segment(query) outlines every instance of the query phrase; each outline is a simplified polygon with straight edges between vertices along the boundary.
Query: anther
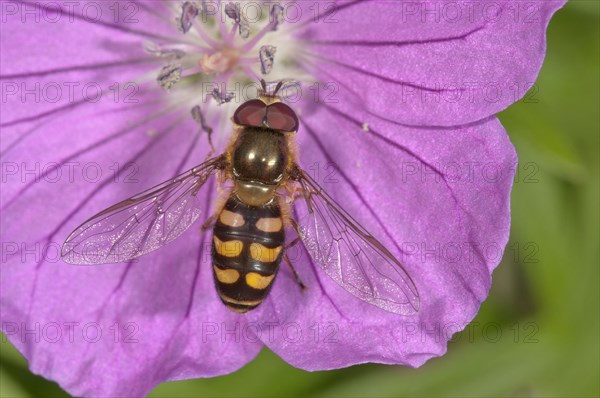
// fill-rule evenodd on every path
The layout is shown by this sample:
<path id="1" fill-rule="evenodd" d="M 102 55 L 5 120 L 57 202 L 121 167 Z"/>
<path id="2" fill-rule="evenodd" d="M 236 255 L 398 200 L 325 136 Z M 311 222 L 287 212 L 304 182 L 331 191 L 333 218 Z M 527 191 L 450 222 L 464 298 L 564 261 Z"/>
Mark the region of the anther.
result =
<path id="1" fill-rule="evenodd" d="M 259 54 L 261 65 L 261 72 L 265 75 L 270 73 L 273 67 L 273 63 L 276 50 L 276 46 L 266 45 L 260 47 Z"/>
<path id="2" fill-rule="evenodd" d="M 157 80 L 159 84 L 163 89 L 168 90 L 174 86 L 181 78 L 182 66 L 179 64 L 171 64 L 163 67 L 159 73 Z"/>
<path id="3" fill-rule="evenodd" d="M 157 44 L 153 42 L 149 41 L 145 41 L 143 44 L 144 49 L 147 53 L 161 58 L 176 59 L 181 59 L 186 55 L 185 51 L 178 49 L 166 49 L 162 48 Z"/>
<path id="4" fill-rule="evenodd" d="M 246 19 L 242 14 L 240 4 L 238 3 L 229 2 L 225 8 L 225 14 L 234 21 L 234 23 L 238 25 L 238 30 L 241 37 L 245 39 L 249 37 L 250 32 L 249 23 Z"/>
<path id="5" fill-rule="evenodd" d="M 235 97 L 235 94 L 231 92 L 227 93 L 223 93 L 218 89 L 220 88 L 214 88 L 211 94 L 214 99 L 216 100 L 219 105 L 229 102 Z"/>
<path id="6" fill-rule="evenodd" d="M 185 1 L 182 5 L 182 9 L 181 16 L 176 19 L 178 25 L 178 29 L 183 33 L 187 33 L 190 29 L 192 25 L 193 21 L 199 14 L 199 10 L 195 3 L 189 1 Z"/>
<path id="7" fill-rule="evenodd" d="M 279 25 L 281 25 L 284 21 L 284 13 L 283 15 L 284 8 L 280 4 L 276 4 L 272 6 L 270 13 L 270 22 L 272 25 L 272 31 L 276 31 Z"/>

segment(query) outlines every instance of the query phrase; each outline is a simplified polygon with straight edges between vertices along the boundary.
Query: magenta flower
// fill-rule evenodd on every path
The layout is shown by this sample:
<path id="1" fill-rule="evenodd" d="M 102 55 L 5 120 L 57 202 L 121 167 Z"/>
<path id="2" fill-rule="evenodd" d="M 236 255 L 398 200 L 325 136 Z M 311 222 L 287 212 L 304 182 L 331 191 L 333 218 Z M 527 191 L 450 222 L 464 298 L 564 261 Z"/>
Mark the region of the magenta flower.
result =
<path id="1" fill-rule="evenodd" d="M 494 115 L 522 97 L 537 77 L 545 52 L 545 30 L 552 15 L 565 1 L 535 2 L 508 1 L 463 3 L 366 1 L 304 2 L 276 5 L 259 2 L 102 2 L 40 3 L 4 2 L 0 57 L 2 93 L 2 212 L 1 325 L 4 333 L 29 362 L 32 371 L 57 382 L 74 396 L 140 396 L 163 381 L 220 375 L 233 372 L 252 360 L 265 345 L 292 365 L 307 370 L 333 369 L 368 362 L 417 366 L 445 352 L 448 340 L 471 321 L 489 292 L 492 270 L 498 265 L 509 236 L 511 187 L 517 160 L 507 134 Z M 264 75 L 270 81 L 293 79 L 287 90 L 289 102 L 300 115 L 299 156 L 302 166 L 351 214 L 399 258 L 419 289 L 420 311 L 406 316 L 388 312 L 350 295 L 313 264 L 300 244 L 289 254 L 308 289 L 302 293 L 284 265 L 268 298 L 258 309 L 243 315 L 226 310 L 216 295 L 210 267 L 210 236 L 193 227 L 162 249 L 129 263 L 88 267 L 70 266 L 60 260 L 60 246 L 70 231 L 93 213 L 201 163 L 209 151 L 208 132 L 217 151 L 223 150 L 232 129 L 230 117 L 240 102 L 254 94 L 246 87 Z M 202 220 L 210 215 L 216 195 L 214 187 L 207 193 Z"/>

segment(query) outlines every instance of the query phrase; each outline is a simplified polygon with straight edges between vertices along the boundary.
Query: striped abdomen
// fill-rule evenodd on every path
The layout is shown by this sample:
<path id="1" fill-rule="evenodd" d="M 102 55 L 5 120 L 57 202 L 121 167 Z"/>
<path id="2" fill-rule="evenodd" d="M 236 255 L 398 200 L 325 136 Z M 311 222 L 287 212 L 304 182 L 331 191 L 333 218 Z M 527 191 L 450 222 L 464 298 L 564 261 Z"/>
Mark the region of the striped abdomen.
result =
<path id="1" fill-rule="evenodd" d="M 213 232 L 212 254 L 213 268 L 217 290 L 223 303 L 232 310 L 239 312 L 246 312 L 258 306 L 264 299 L 270 290 L 283 255 L 284 233 L 283 222 L 279 205 L 275 199 L 272 203 L 259 206 L 250 206 L 242 202 L 233 193 L 228 200 L 218 217 Z"/>

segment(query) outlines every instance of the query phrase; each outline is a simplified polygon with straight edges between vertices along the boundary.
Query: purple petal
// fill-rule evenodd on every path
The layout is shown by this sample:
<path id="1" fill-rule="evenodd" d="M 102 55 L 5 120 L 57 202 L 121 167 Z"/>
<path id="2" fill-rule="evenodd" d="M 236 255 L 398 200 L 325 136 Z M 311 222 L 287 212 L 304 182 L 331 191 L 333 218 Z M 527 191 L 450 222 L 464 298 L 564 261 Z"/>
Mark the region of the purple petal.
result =
<path id="1" fill-rule="evenodd" d="M 351 86 L 355 97 L 360 104 L 381 117 L 411 125 L 447 126 L 464 124 L 483 119 L 496 113 L 522 98 L 535 81 L 545 54 L 545 31 L 551 16 L 565 1 L 537 2 L 507 1 L 498 2 L 454 3 L 432 1 L 399 3 L 386 1 L 341 3 L 337 8 L 324 7 L 322 17 L 310 19 L 302 37 L 310 42 L 317 58 L 307 63 L 322 80 Z M 315 11 L 305 10 L 311 16 Z"/>
<path id="2" fill-rule="evenodd" d="M 62 5 L 60 14 L 53 10 L 61 3 L 47 3 L 35 2 L 14 5 L 19 7 L 12 13 L 12 5 L 6 7 L 6 22 L 3 21 L 4 35 L 2 36 L 3 56 L 1 61 L 2 75 L 26 74 L 47 72 L 71 66 L 95 65 L 111 62 L 123 62 L 130 59 L 132 55 L 143 54 L 140 39 L 151 40 L 157 42 L 168 42 L 174 39 L 177 32 L 156 10 L 149 11 L 144 3 L 137 3 L 135 7 L 129 7 L 132 11 L 115 14 L 114 4 L 90 1 L 71 5 L 72 9 Z M 23 10 L 30 10 L 30 14 L 22 14 Z M 85 8 L 87 17 L 81 15 Z"/>
<path id="3" fill-rule="evenodd" d="M 402 260 L 418 286 L 422 304 L 419 314 L 410 318 L 391 314 L 355 299 L 313 266 L 305 250 L 295 251 L 292 259 L 309 290 L 301 294 L 284 265 L 269 299 L 246 318 L 226 311 L 216 296 L 209 265 L 208 237 L 194 228 L 169 246 L 134 263 L 90 268 L 67 266 L 55 257 L 64 238 L 84 217 L 200 162 L 208 150 L 197 134 L 200 129 L 186 109 L 170 110 L 154 80 L 139 85 L 134 104 L 103 95 L 97 103 L 78 90 L 73 98 L 63 95 L 56 101 L 21 101 L 20 93 L 9 97 L 2 111 L 2 165 L 16 166 L 2 190 L 2 329 L 30 362 L 31 370 L 56 381 L 74 395 L 143 395 L 160 381 L 217 375 L 234 371 L 253 358 L 261 348 L 261 340 L 290 363 L 306 369 L 328 369 L 367 361 L 416 365 L 444 352 L 448 338 L 472 319 L 489 289 L 492 272 L 508 239 L 509 194 L 516 161 L 514 151 L 500 123 L 491 115 L 519 98 L 535 78 L 544 54 L 544 33 L 549 17 L 562 2 L 535 3 L 539 18 L 529 25 L 525 8 L 515 21 L 476 19 L 424 24 L 420 19 L 403 21 L 396 4 L 348 2 L 336 8 L 336 24 L 314 23 L 304 37 L 312 41 L 315 50 L 334 61 L 311 64 L 320 78 L 337 84 L 337 100 L 304 110 L 300 136 L 301 162 L 333 196 Z M 137 24 L 115 19 L 111 4 L 89 3 L 103 8 L 103 18 L 92 23 L 79 16 L 64 23 L 36 22 L 34 33 L 16 18 L 9 20 L 2 36 L 1 83 L 53 85 L 73 82 L 98 84 L 104 94 L 114 82 L 126 83 L 159 69 L 162 61 L 145 53 L 140 42 L 150 40 L 166 50 L 172 42 L 173 22 L 163 18 L 165 10 L 137 2 Z M 524 83 L 513 99 L 502 97 L 490 104 L 480 95 L 466 102 L 450 102 L 441 91 L 440 101 L 431 100 L 429 86 L 476 82 L 507 84 Z M 400 125 L 453 125 L 477 121 L 466 127 L 417 129 Z M 503 2 L 502 12 L 522 4 Z M 31 169 L 41 182 L 32 183 Z M 208 201 L 205 216 L 212 210 Z"/>
<path id="4" fill-rule="evenodd" d="M 185 378 L 212 376 L 234 371 L 252 359 L 262 347 L 260 343 L 241 340 L 233 342 L 221 338 L 221 323 L 244 325 L 244 320 L 223 307 L 216 296 L 208 260 L 210 256 L 208 236 L 200 236 L 197 227 L 193 227 L 180 239 L 156 253 L 129 265 L 82 267 L 66 265 L 58 259 L 59 248 L 66 235 L 81 221 L 98 210 L 175 174 L 185 160 L 185 168 L 201 161 L 204 149 L 189 151 L 196 129 L 190 116 L 188 126 L 175 123 L 177 119 L 172 116 L 150 124 L 156 131 L 155 137 L 147 136 L 148 125 L 139 126 L 130 134 L 74 159 L 75 180 L 71 183 L 65 175 L 54 183 L 48 178 L 42 179 L 3 212 L 3 258 L 1 283 L 2 299 L 2 324 L 10 339 L 29 361 L 32 371 L 55 381 L 75 396 L 142 396 L 161 381 Z M 41 142 L 38 150 L 11 152 L 5 161 L 33 168 L 35 158 L 48 159 L 54 145 L 52 140 L 48 146 Z M 70 117 L 65 117 L 64 124 L 54 123 L 48 133 L 64 142 L 81 132 Z M 101 180 L 85 180 L 82 169 L 92 164 L 103 173 Z M 119 126 L 111 117 L 93 118 L 96 125 Z M 34 335 L 20 335 L 26 329 L 41 328 L 37 342 Z M 54 342 L 54 325 L 62 325 L 62 338 Z M 139 111 L 124 113 L 123 117 L 139 118 Z M 110 166 L 120 165 L 123 173 L 115 175 Z M 67 326 L 76 323 L 73 341 Z M 102 330 L 102 339 L 95 341 L 95 329 Z M 204 217 L 212 210 L 208 199 Z M 23 185 L 13 179 L 7 186 Z M 90 127 L 90 122 L 81 126 L 82 131 Z M 16 334 L 11 327 L 16 325 L 20 328 Z M 121 335 L 115 338 L 115 326 Z M 133 161 L 132 169 L 124 165 Z M 208 197 L 215 195 L 209 188 Z M 119 183 L 112 182 L 117 175 Z"/>
<path id="5" fill-rule="evenodd" d="M 233 343 L 221 339 L 221 322 L 244 325 L 244 321 L 224 308 L 216 296 L 208 262 L 208 236 L 200 237 L 197 228 L 192 228 L 180 239 L 157 253 L 129 265 L 82 267 L 66 265 L 57 258 L 60 245 L 68 233 L 81 221 L 98 210 L 175 174 L 185 160 L 185 168 L 201 161 L 206 150 L 202 147 L 186 154 L 195 142 L 192 138 L 198 129 L 186 114 L 189 124 L 183 125 L 172 116 L 132 129 L 131 133 L 73 159 L 74 181 L 70 182 L 64 166 L 62 178 L 54 182 L 54 174 L 42 179 L 3 212 L 3 258 L 1 283 L 2 299 L 2 324 L 10 339 L 29 361 L 32 371 L 58 382 L 73 395 L 115 396 L 142 395 L 161 381 L 193 377 L 212 376 L 236 370 L 254 357 L 260 349 L 261 344 L 241 340 Z M 101 131 L 107 134 L 122 126 L 114 113 L 89 118 L 83 113 L 72 113 L 42 130 L 52 139 L 21 151 L 19 145 L 7 155 L 5 161 L 33 169 L 36 161 L 42 166 L 58 159 L 52 157 L 57 141 L 72 142 L 71 137 L 84 136 L 86 131 Z M 18 325 L 19 331 L 40 327 L 41 339 L 14 334 L 13 325 Z M 23 185 L 20 173 L 5 184 L 14 195 Z M 145 109 L 137 109 L 117 115 L 136 122 Z M 63 326 L 62 339 L 53 343 L 53 326 L 57 324 Z M 70 342 L 68 324 L 78 322 L 74 340 Z M 95 322 L 101 328 L 104 338 L 94 343 Z M 118 326 L 122 338 L 114 343 L 114 325 Z M 130 343 L 123 340 L 128 334 L 139 341 Z M 157 131 L 154 137 L 147 134 L 150 126 Z M 101 170 L 102 178 L 96 181 L 95 169 Z M 77 117 L 83 117 L 86 123 L 75 123 Z M 114 164 L 124 172 L 115 175 Z M 208 201 L 205 216 L 212 210 Z M 82 171 L 88 166 L 87 178 Z M 134 167 L 125 166 L 133 161 Z"/>
<path id="6" fill-rule="evenodd" d="M 112 98 L 115 105 L 140 100 L 140 93 L 146 86 L 138 81 L 139 77 L 159 67 L 161 61 L 145 53 L 141 40 L 167 41 L 166 24 L 155 16 L 144 12 L 143 6 L 139 4 L 135 18 L 138 22 L 130 22 L 120 13 L 120 19 L 116 19 L 109 3 L 90 2 L 89 7 L 79 2 L 74 12 L 64 9 L 58 15 L 40 3 L 26 5 L 12 4 L 19 7 L 16 14 L 8 16 L 3 24 L 4 33 L 0 39 L 3 55 L 0 61 L 1 74 L 0 78 L 5 96 L 1 123 L 2 127 L 16 127 L 7 132 L 10 141 L 12 134 L 20 135 L 47 117 L 59 117 L 63 112 L 82 107 L 94 107 L 101 98 Z M 97 8 L 102 18 L 88 20 L 80 14 L 85 7 L 91 18 Z M 24 22 L 21 18 L 20 8 L 31 10 Z M 151 31 L 145 30 L 140 21 L 146 21 L 155 28 Z"/>
<path id="7" fill-rule="evenodd" d="M 472 320 L 489 291 L 492 271 L 498 265 L 509 235 L 510 212 L 509 207 L 510 193 L 517 160 L 514 149 L 505 131 L 496 118 L 462 129 L 414 129 L 383 122 L 358 111 L 347 114 L 325 105 L 308 119 L 303 119 L 300 150 L 301 165 L 354 217 L 392 251 L 404 265 L 420 292 L 421 308 L 415 316 L 401 316 L 387 312 L 359 300 L 344 290 L 311 263 L 305 250 L 293 249 L 289 254 L 308 290 L 302 293 L 284 265 L 267 303 L 254 314 L 248 315 L 252 321 L 273 325 L 270 335 L 264 327 L 260 336 L 266 345 L 292 365 L 309 370 L 331 369 L 364 362 L 395 363 L 419 366 L 432 357 L 442 355 L 452 334 L 462 329 Z"/>
<path id="8" fill-rule="evenodd" d="M 221 325 L 244 326 L 247 321 L 223 307 L 215 293 L 209 262 L 208 235 L 202 236 L 197 226 L 190 229 L 185 236 L 158 252 L 130 264 L 89 267 L 65 265 L 58 256 L 60 246 L 69 232 L 81 221 L 105 207 L 170 177 L 202 161 L 208 148 L 188 109 L 170 109 L 154 80 L 129 97 L 137 102 L 126 102 L 127 91 L 116 101 L 113 91 L 92 102 L 81 95 L 74 100 L 64 96 L 54 103 L 29 99 L 23 104 L 17 94 L 2 111 L 2 166 L 14 166 L 14 172 L 4 173 L 1 193 L 2 215 L 2 271 L 0 280 L 2 329 L 17 348 L 28 359 L 32 371 L 55 381 L 74 396 L 142 396 L 161 381 L 220 375 L 236 370 L 252 359 L 263 345 L 258 341 L 224 339 L 228 332 Z M 34 83 L 96 82 L 104 88 L 113 83 L 123 84 L 151 70 L 158 70 L 160 64 L 131 61 L 140 56 L 152 60 L 142 49 L 142 39 L 147 35 L 131 32 L 140 28 L 110 22 L 93 24 L 76 18 L 74 22 L 32 24 L 36 30 L 25 29 L 17 20 L 9 21 L 2 37 L 2 82 Z M 151 22 L 154 17 L 140 15 L 146 9 L 141 4 L 138 19 Z M 206 216 L 212 211 L 212 202 L 207 199 Z M 214 197 L 213 189 L 206 189 L 207 198 Z M 157 19 L 155 32 L 162 32 Z M 47 40 L 59 36 L 62 40 Z"/>

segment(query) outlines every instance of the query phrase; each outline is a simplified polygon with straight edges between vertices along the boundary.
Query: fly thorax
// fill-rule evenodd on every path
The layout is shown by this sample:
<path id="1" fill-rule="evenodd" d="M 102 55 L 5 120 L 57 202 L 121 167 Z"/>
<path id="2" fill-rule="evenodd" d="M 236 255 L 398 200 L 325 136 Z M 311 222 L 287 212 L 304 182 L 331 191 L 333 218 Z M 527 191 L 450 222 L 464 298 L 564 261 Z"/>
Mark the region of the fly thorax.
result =
<path id="1" fill-rule="evenodd" d="M 241 181 L 237 180 L 235 183 L 235 191 L 238 198 L 243 202 L 251 206 L 261 206 L 267 203 L 273 199 L 276 190 L 278 186 L 276 185 L 269 185 L 258 182 L 248 181 Z"/>
<path id="2" fill-rule="evenodd" d="M 247 204 L 255 206 L 261 205 L 272 199 L 275 191 L 284 177 L 287 159 L 286 143 L 284 135 L 274 130 L 266 128 L 246 127 L 241 133 L 234 147 L 232 157 L 232 168 L 238 197 Z"/>

